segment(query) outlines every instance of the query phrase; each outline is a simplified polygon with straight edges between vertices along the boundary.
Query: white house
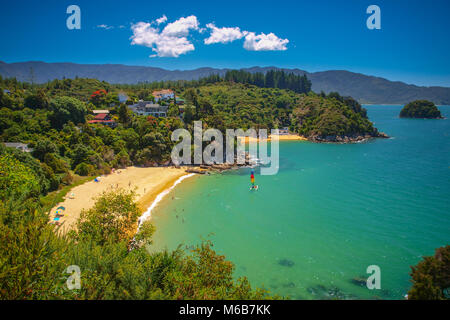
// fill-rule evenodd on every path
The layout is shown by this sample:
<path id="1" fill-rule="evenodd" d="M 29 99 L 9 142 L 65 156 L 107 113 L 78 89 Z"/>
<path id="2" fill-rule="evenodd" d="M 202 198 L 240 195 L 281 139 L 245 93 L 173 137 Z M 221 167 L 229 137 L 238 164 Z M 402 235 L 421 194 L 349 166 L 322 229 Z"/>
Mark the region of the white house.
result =
<path id="1" fill-rule="evenodd" d="M 169 89 L 165 89 L 163 90 L 155 91 L 154 90 L 152 94 L 155 99 L 155 102 L 157 102 L 161 100 L 164 100 L 173 99 L 174 97 L 175 96 L 173 91 Z"/>
<path id="2" fill-rule="evenodd" d="M 165 117 L 167 116 L 168 106 L 161 106 L 161 105 L 146 101 L 139 101 L 137 104 L 129 106 L 129 107 L 135 114 L 147 116 L 161 117 Z"/>

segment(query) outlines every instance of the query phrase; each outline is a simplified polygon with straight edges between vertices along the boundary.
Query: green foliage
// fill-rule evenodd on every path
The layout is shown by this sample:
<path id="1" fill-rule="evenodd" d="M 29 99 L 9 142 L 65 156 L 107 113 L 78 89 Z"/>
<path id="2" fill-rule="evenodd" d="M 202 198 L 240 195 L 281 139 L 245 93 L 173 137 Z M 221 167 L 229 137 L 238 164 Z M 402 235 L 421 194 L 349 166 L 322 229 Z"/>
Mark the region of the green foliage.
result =
<path id="1" fill-rule="evenodd" d="M 13 109 L 14 107 L 14 101 L 8 94 L 4 93 L 2 88 L 0 88 L 0 108 L 8 108 Z"/>
<path id="2" fill-rule="evenodd" d="M 130 112 L 125 104 L 121 104 L 119 110 L 119 121 L 124 124 L 128 124 L 129 123 L 131 118 L 130 116 Z"/>
<path id="3" fill-rule="evenodd" d="M 38 211 L 31 206 L 18 209 L 18 205 L 7 207 L 0 202 L 0 299 L 16 300 L 29 299 L 47 299 L 57 296 L 58 288 L 62 286 L 61 276 L 65 266 L 64 261 L 65 247 L 66 243 L 64 238 L 60 238 L 55 234 L 52 226 L 48 224 L 48 216 Z M 15 219 L 10 219 L 11 214 Z"/>
<path id="4" fill-rule="evenodd" d="M 183 119 L 186 124 L 192 124 L 192 123 L 194 119 L 194 109 L 191 105 L 187 105 L 184 110 Z"/>
<path id="5" fill-rule="evenodd" d="M 36 177 L 32 170 L 16 159 L 9 153 L 4 153 L 0 155 L 0 200 L 4 201 L 13 199 L 17 200 L 24 199 L 33 194 L 38 193 L 39 188 Z"/>
<path id="6" fill-rule="evenodd" d="M 30 146 L 33 147 L 33 156 L 40 160 L 40 161 L 44 161 L 44 157 L 48 154 L 53 154 L 58 152 L 57 146 L 52 142 L 48 139 L 43 138 L 45 139 L 40 139 L 35 143 L 34 143 Z"/>
<path id="7" fill-rule="evenodd" d="M 41 89 L 36 92 L 38 93 L 33 93 L 27 96 L 24 101 L 24 107 L 32 109 L 44 109 L 48 107 L 49 103 L 49 101 L 46 95 L 44 90 Z"/>
<path id="8" fill-rule="evenodd" d="M 167 115 L 170 117 L 179 117 L 180 115 L 180 110 L 178 106 L 174 104 L 171 104 L 168 109 Z"/>
<path id="9" fill-rule="evenodd" d="M 8 154 L 18 161 L 24 166 L 32 172 L 35 177 L 37 181 L 37 191 L 33 187 L 33 192 L 37 192 L 39 194 L 43 194 L 50 190 L 52 182 L 50 181 L 52 177 L 48 174 L 53 172 L 51 171 L 47 173 L 44 169 L 44 164 L 40 163 L 37 159 L 33 158 L 29 153 L 20 151 L 16 149 L 5 148 L 0 144 L 0 155 Z"/>
<path id="10" fill-rule="evenodd" d="M 376 136 L 377 131 L 369 120 L 365 116 L 365 111 L 361 109 L 356 105 L 348 106 L 339 96 L 339 100 L 333 96 L 326 98 L 317 95 L 311 94 L 298 101 L 299 103 L 293 112 L 294 119 L 293 124 L 294 129 L 300 134 L 310 138 L 321 138 L 365 135 Z"/>
<path id="11" fill-rule="evenodd" d="M 81 176 L 86 176 L 93 175 L 95 172 L 95 170 L 93 166 L 84 162 L 82 162 L 77 165 L 74 170 L 75 173 Z"/>
<path id="12" fill-rule="evenodd" d="M 121 189 L 111 192 L 106 192 L 99 196 L 94 207 L 81 213 L 77 226 L 78 234 L 77 239 L 87 239 L 101 245 L 110 241 L 115 242 L 130 239 L 130 235 L 137 227 L 136 223 L 140 213 L 138 206 L 134 201 L 135 195 L 133 192 Z"/>
<path id="13" fill-rule="evenodd" d="M 226 73 L 223 79 L 227 81 L 254 85 L 259 87 L 289 89 L 298 93 L 308 93 L 311 89 L 311 82 L 307 79 L 306 75 L 296 75 L 292 73 L 287 73 L 281 70 L 270 70 L 266 73 L 251 73 L 241 70 L 231 70 Z"/>
<path id="14" fill-rule="evenodd" d="M 83 123 L 85 122 L 85 116 L 87 112 L 87 109 L 84 103 L 75 98 L 65 96 L 63 97 L 57 97 L 51 100 L 50 105 L 52 112 L 49 116 L 52 124 L 55 128 L 61 129 L 64 125 L 70 121 L 76 124 Z"/>
<path id="15" fill-rule="evenodd" d="M 55 154 L 51 153 L 46 153 L 43 160 L 55 173 L 66 173 L 68 170 L 64 161 L 58 158 Z"/>
<path id="16" fill-rule="evenodd" d="M 435 103 L 425 100 L 418 100 L 411 102 L 404 106 L 400 113 L 400 117 L 403 118 L 442 118 L 441 112 L 439 110 L 434 104 Z"/>
<path id="17" fill-rule="evenodd" d="M 408 299 L 415 300 L 450 300 L 450 245 L 436 249 L 434 256 L 424 257 L 416 266 L 412 266 L 411 276 L 413 285 L 408 294 Z"/>

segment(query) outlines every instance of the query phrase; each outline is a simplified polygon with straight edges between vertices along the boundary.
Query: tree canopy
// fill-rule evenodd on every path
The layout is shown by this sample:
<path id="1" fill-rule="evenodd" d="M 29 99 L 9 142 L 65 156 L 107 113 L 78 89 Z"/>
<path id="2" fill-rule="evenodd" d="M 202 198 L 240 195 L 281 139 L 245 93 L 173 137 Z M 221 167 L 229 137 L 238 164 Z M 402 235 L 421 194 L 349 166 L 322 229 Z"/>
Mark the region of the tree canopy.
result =
<path id="1" fill-rule="evenodd" d="M 400 113 L 400 118 L 428 118 L 437 119 L 442 118 L 441 113 L 434 103 L 426 100 L 417 100 L 412 102 L 411 102 L 404 106 Z"/>
<path id="2" fill-rule="evenodd" d="M 450 245 L 436 249 L 434 256 L 428 256 L 423 258 L 416 266 L 412 266 L 410 275 L 411 275 L 412 288 L 408 291 L 408 299 L 415 300 L 450 300 Z"/>

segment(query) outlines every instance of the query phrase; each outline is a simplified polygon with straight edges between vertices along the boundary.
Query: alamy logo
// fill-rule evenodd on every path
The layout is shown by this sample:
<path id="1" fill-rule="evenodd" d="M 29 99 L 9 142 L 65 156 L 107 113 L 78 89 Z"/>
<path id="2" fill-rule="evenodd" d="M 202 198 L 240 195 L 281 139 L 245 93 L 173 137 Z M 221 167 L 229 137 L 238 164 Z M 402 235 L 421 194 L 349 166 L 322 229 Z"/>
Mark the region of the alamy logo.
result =
<path id="1" fill-rule="evenodd" d="M 81 271 L 79 266 L 77 265 L 70 265 L 66 270 L 65 272 L 69 274 L 70 274 L 66 282 L 66 284 L 69 290 L 80 289 L 81 289 Z"/>
<path id="2" fill-rule="evenodd" d="M 381 271 L 379 266 L 375 265 L 371 265 L 367 267 L 366 273 L 371 274 L 368 278 L 366 282 L 367 288 L 370 290 L 377 289 L 381 289 Z"/>
<path id="3" fill-rule="evenodd" d="M 370 30 L 377 29 L 381 29 L 381 10 L 379 6 L 375 5 L 371 5 L 367 8 L 366 12 L 367 14 L 371 14 L 368 18 L 366 22 L 367 28 Z"/>
<path id="4" fill-rule="evenodd" d="M 66 25 L 69 30 L 72 30 L 77 29 L 77 30 L 81 29 L 81 11 L 79 6 L 75 5 L 71 5 L 67 7 L 66 13 L 71 15 L 67 18 L 66 23 Z"/>

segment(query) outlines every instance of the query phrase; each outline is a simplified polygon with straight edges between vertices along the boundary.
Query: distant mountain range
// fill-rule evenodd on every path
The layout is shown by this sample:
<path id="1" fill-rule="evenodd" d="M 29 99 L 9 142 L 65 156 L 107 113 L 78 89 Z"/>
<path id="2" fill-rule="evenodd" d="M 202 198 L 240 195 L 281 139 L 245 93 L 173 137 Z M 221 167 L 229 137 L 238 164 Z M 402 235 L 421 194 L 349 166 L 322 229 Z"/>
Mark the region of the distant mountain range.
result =
<path id="1" fill-rule="evenodd" d="M 222 74 L 231 69 L 200 68 L 193 70 L 167 70 L 160 68 L 141 66 L 131 66 L 116 64 L 103 64 L 99 65 L 89 64 L 61 63 L 48 63 L 35 61 L 14 63 L 5 63 L 0 61 L 0 76 L 5 77 L 15 77 L 19 80 L 38 83 L 44 83 L 50 80 L 68 78 L 94 78 L 116 84 L 133 84 L 141 82 L 148 82 L 166 80 L 189 80 L 198 79 L 213 74 Z M 345 96 L 351 96 L 362 103 L 383 104 L 404 104 L 417 99 L 424 99 L 432 101 L 437 104 L 450 104 L 450 87 L 422 87 L 362 74 L 341 70 L 334 70 L 310 73 L 299 69 L 282 69 L 274 67 L 253 67 L 242 69 L 249 72 L 266 72 L 270 70 L 282 70 L 300 75 L 305 74 L 312 82 L 312 90 L 316 92 L 324 91 L 325 92 L 336 91 Z"/>

